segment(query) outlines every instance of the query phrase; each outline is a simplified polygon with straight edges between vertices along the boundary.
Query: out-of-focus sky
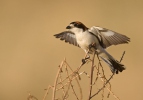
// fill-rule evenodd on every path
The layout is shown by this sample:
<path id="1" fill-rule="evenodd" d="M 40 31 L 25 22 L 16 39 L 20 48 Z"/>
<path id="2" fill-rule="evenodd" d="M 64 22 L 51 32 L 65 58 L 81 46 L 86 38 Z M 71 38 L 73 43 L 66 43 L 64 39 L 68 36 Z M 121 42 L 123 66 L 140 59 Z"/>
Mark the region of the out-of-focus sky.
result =
<path id="1" fill-rule="evenodd" d="M 72 45 L 63 42 L 53 37 L 53 35 L 62 32 L 69 23 L 73 21 L 80 21 L 84 23 L 88 27 L 94 26 L 98 26 L 113 30 L 120 33 L 124 34 L 131 38 L 131 42 L 127 45 L 113 46 L 107 50 L 117 59 L 121 59 L 120 58 L 125 49 L 126 53 L 122 63 L 126 64 L 127 70 L 117 75 L 111 80 L 113 92 L 122 100 L 139 100 L 143 99 L 142 93 L 143 89 L 142 87 L 143 81 L 143 71 L 142 73 L 143 67 L 143 27 L 143 0 L 138 0 L 134 1 L 134 0 L 127 1 L 127 0 L 89 0 L 74 0 L 70 1 L 66 0 L 1 0 L 0 3 L 0 100 L 26 100 L 28 96 L 29 91 L 40 100 L 43 98 L 45 91 L 44 89 L 49 85 L 53 85 L 57 70 L 60 63 L 65 57 L 74 70 L 80 63 L 81 59 L 84 55 L 84 51 Z M 89 82 L 85 80 L 84 84 L 89 86 Z M 108 67 L 107 68 L 106 73 L 111 73 Z M 113 95 L 108 99 L 114 100 Z M 95 97 L 95 98 L 100 100 L 101 96 Z M 84 70 L 90 70 L 86 66 Z M 50 100 L 50 95 L 46 100 Z M 85 79 L 83 77 L 82 81 Z M 107 100 L 106 98 L 103 100 Z"/>

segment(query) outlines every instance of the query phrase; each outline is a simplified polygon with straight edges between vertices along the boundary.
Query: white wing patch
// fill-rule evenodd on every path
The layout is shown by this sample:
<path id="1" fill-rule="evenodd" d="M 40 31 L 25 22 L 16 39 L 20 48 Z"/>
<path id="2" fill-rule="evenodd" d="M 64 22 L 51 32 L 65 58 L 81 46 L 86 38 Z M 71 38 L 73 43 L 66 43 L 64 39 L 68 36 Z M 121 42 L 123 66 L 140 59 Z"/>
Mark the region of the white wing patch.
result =
<path id="1" fill-rule="evenodd" d="M 107 36 L 113 36 L 115 33 L 112 31 L 108 30 L 107 32 L 103 32 L 101 33 Z"/>
<path id="2" fill-rule="evenodd" d="M 104 42 L 103 43 L 106 47 L 106 48 L 112 45 L 115 45 L 127 43 L 130 41 L 130 40 L 131 39 L 126 36 L 121 34 L 108 29 L 100 27 L 93 26 L 87 30 L 90 32 L 91 32 L 97 36 L 98 36 L 98 38 L 102 41 L 100 42 Z"/>

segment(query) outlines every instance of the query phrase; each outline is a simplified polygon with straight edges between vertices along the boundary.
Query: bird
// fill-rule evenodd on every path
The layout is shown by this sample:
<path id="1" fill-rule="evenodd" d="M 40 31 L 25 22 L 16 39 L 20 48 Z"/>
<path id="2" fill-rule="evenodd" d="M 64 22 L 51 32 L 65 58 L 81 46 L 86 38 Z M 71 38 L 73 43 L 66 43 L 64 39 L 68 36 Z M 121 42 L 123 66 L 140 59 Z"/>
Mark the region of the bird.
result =
<path id="1" fill-rule="evenodd" d="M 110 54 L 106 51 L 107 48 L 113 45 L 123 44 L 127 43 L 126 44 L 130 42 L 130 38 L 125 35 L 121 34 L 111 30 L 97 26 L 93 26 L 89 28 L 82 23 L 83 22 L 77 21 L 73 21 L 65 28 L 68 29 L 64 31 L 54 35 L 56 38 L 60 38 L 60 40 L 62 40 L 70 44 L 72 44 L 78 47 L 79 47 L 84 50 L 85 54 L 87 54 L 87 57 L 85 59 L 91 58 L 89 54 L 93 54 L 93 52 L 97 51 L 99 57 L 109 66 L 112 73 L 114 73 L 119 74 L 117 73 L 121 72 L 127 68 L 122 64 L 122 63 L 117 60 Z"/>

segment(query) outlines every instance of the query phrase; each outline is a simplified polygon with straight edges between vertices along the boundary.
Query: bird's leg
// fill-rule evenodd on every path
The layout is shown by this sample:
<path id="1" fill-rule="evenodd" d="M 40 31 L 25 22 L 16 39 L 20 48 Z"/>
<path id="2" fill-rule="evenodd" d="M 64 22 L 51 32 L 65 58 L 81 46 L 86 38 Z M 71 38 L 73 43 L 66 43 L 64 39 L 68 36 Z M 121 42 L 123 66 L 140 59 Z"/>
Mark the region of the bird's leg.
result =
<path id="1" fill-rule="evenodd" d="M 90 44 L 88 48 L 90 49 L 84 51 L 86 52 L 84 59 L 82 59 L 82 64 L 84 64 L 88 61 L 86 60 L 90 58 L 89 51 L 92 49 L 90 48 L 95 48 L 93 49 L 97 50 L 96 45 L 96 43 L 91 43 L 93 44 Z"/>
<path id="2" fill-rule="evenodd" d="M 91 48 L 95 48 L 93 49 L 97 50 L 96 45 L 96 43 L 93 43 L 89 45 L 89 50 L 91 50 Z"/>
<path id="3" fill-rule="evenodd" d="M 89 59 L 90 58 L 89 53 L 89 48 L 88 51 L 85 50 L 86 53 L 85 56 L 82 60 L 82 64 L 85 64 L 87 59 Z"/>
<path id="4" fill-rule="evenodd" d="M 90 55 L 89 54 L 85 54 L 87 55 L 85 58 L 85 60 L 90 58 Z"/>
<path id="5" fill-rule="evenodd" d="M 90 56 L 89 55 L 87 56 L 83 59 L 82 58 L 82 62 L 84 65 L 87 61 L 88 58 L 89 60 Z"/>

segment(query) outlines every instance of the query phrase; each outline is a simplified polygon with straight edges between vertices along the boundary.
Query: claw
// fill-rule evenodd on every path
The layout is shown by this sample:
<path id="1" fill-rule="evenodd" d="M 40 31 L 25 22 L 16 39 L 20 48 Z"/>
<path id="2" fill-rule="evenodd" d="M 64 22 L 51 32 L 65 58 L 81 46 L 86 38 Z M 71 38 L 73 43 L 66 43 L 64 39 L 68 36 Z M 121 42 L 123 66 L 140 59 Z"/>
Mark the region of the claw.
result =
<path id="1" fill-rule="evenodd" d="M 86 63 L 86 60 L 84 59 L 82 59 L 82 65 Z"/>
<path id="2" fill-rule="evenodd" d="M 83 59 L 82 60 L 82 64 L 84 64 L 88 61 L 86 60 L 89 59 L 91 57 L 89 56 Z"/>

